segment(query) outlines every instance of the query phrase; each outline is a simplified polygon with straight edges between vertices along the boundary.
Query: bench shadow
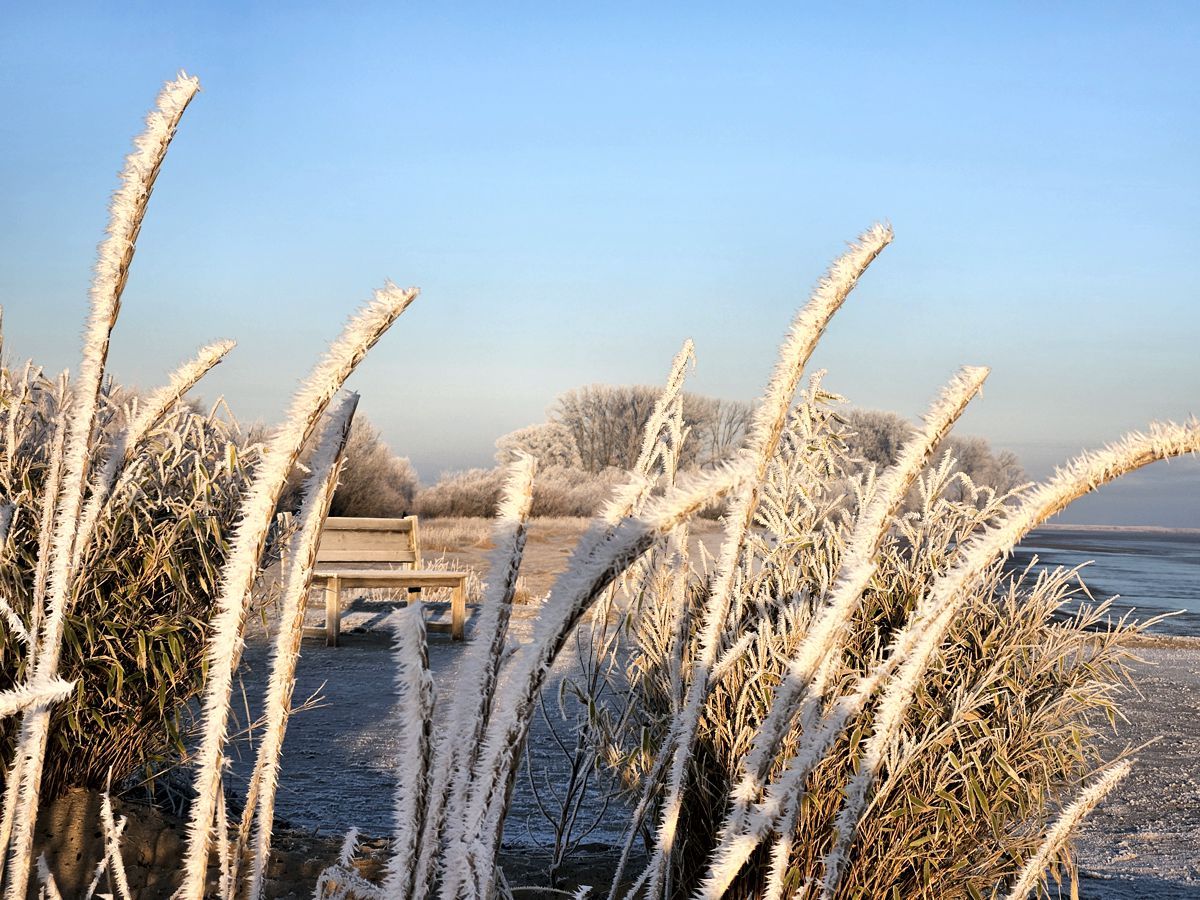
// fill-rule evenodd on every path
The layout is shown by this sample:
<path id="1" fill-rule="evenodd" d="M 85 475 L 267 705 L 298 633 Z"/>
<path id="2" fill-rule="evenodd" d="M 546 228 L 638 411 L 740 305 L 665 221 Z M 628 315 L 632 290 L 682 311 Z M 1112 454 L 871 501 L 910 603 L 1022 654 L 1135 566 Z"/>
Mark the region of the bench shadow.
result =
<path id="1" fill-rule="evenodd" d="M 320 698 L 312 707 L 296 711 L 289 721 L 283 752 L 276 808 L 278 822 L 324 834 L 340 834 L 353 825 L 367 834 L 388 834 L 391 829 L 390 813 L 396 777 L 400 727 L 395 718 L 395 663 L 387 617 L 405 604 L 401 602 L 371 605 L 371 618 L 343 632 L 341 646 L 331 649 L 319 638 L 304 638 L 293 697 L 294 708 L 315 696 Z M 248 636 L 240 672 L 245 700 L 237 690 L 235 733 L 261 716 L 263 696 L 270 672 L 271 638 L 261 633 Z M 470 624 L 465 642 L 453 642 L 449 635 L 429 634 L 430 667 L 439 685 L 452 684 L 461 658 L 470 643 Z M 250 733 L 230 742 L 230 779 L 235 795 L 241 795 L 252 771 L 258 734 Z"/>

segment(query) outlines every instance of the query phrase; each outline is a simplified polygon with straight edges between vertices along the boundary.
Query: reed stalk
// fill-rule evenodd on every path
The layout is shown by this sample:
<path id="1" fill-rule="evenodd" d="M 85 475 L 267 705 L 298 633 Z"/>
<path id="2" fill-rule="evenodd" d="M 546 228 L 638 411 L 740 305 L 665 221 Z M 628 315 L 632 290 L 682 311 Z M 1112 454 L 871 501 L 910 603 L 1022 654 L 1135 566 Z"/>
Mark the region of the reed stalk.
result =
<path id="1" fill-rule="evenodd" d="M 75 688 L 75 682 L 55 678 L 49 682 L 37 683 L 27 683 L 16 688 L 0 692 L 0 719 L 6 718 L 17 713 L 33 707 L 41 707 L 48 708 L 68 697 Z"/>
<path id="2" fill-rule="evenodd" d="M 302 637 L 305 612 L 322 529 L 337 485 L 338 474 L 359 397 L 351 393 L 340 401 L 329 417 L 318 445 L 309 463 L 310 473 L 305 485 L 303 502 L 298 517 L 298 526 L 290 541 L 286 581 L 279 611 L 265 705 L 263 730 L 247 792 L 247 801 L 231 863 L 234 882 L 252 819 L 255 823 L 254 846 L 248 893 L 250 900 L 258 900 L 263 890 L 263 881 L 269 857 L 280 762 L 289 718 Z"/>
<path id="3" fill-rule="evenodd" d="M 809 730 L 824 695 L 820 677 L 842 654 L 847 626 L 878 566 L 878 549 L 896 513 L 916 479 L 954 423 L 981 389 L 989 370 L 979 367 L 963 367 L 946 386 L 924 416 L 924 426 L 903 448 L 895 464 L 875 483 L 871 498 L 857 520 L 828 598 L 819 608 L 775 693 L 766 715 L 743 762 L 743 773 L 730 795 L 730 808 L 721 831 L 722 837 L 711 858 L 709 872 L 700 894 L 709 900 L 722 896 L 741 868 L 733 866 L 729 853 L 734 843 L 743 837 L 751 805 L 759 801 L 777 752 L 799 712 Z"/>
<path id="4" fill-rule="evenodd" d="M 46 900 L 63 900 L 62 896 L 55 879 L 50 870 L 44 853 L 38 855 L 36 864 L 39 880 L 45 893 Z"/>
<path id="5" fill-rule="evenodd" d="M 426 796 L 430 764 L 430 735 L 434 702 L 433 682 L 429 670 L 425 628 L 422 604 L 418 602 L 394 615 L 394 654 L 397 666 L 398 721 L 406 723 L 401 732 L 396 755 L 397 777 L 394 798 L 394 831 L 391 856 L 385 866 L 383 891 L 386 896 L 400 900 L 410 896 L 427 809 Z"/>
<path id="6" fill-rule="evenodd" d="M 64 446 L 63 484 L 56 511 L 49 571 L 48 611 L 31 677 L 44 682 L 57 674 L 65 616 L 70 592 L 70 566 L 90 460 L 90 444 L 111 335 L 151 192 L 181 117 L 200 86 L 197 80 L 182 74 L 164 87 L 121 173 L 121 184 L 111 203 L 107 237 L 100 245 L 96 270 L 90 294 L 91 309 L 85 331 L 83 350 Z M 6 900 L 25 900 L 32 854 L 33 829 L 40 797 L 41 779 L 49 721 L 49 710 L 34 708 L 24 715 L 15 758 L 20 760 L 19 779 L 7 789 L 17 791 L 8 850 Z"/>
<path id="7" fill-rule="evenodd" d="M 786 337 L 762 401 L 758 405 L 750 427 L 746 453 L 751 461 L 753 475 L 732 498 L 725 526 L 725 536 L 703 615 L 699 650 L 693 662 L 686 699 L 667 739 L 673 750 L 654 851 L 648 866 L 650 873 L 646 897 L 653 900 L 670 893 L 666 880 L 682 802 L 684 779 L 712 669 L 718 657 L 727 614 L 734 599 L 735 577 L 748 531 L 757 506 L 760 487 L 773 458 L 804 369 L 828 323 L 844 303 L 864 272 L 893 237 L 890 227 L 874 225 L 834 263 L 818 284 L 807 304 L 798 312 Z"/>
<path id="8" fill-rule="evenodd" d="M 54 435 L 51 442 L 49 469 L 43 491 L 42 508 L 38 540 L 38 553 L 34 579 L 32 604 L 29 631 L 32 639 L 27 657 L 27 667 L 32 668 L 36 661 L 37 642 L 44 616 L 49 574 L 49 567 L 55 530 L 54 523 L 60 495 L 65 452 L 66 420 L 71 405 L 66 373 L 59 378 L 59 399 L 54 424 Z M 8 842 L 8 832 L 5 828 L 0 838 L 0 847 L 6 847 Z M 4 856 L 0 852 L 0 872 L 3 871 Z"/>
<path id="9" fill-rule="evenodd" d="M 101 821 L 104 833 L 105 855 L 113 889 L 120 900 L 133 900 L 120 848 L 120 835 L 123 825 L 120 831 L 114 815 L 110 793 L 107 789 L 101 796 Z"/>
<path id="10" fill-rule="evenodd" d="M 536 462 L 532 456 L 522 455 L 511 464 L 493 528 L 493 550 L 490 556 L 488 586 L 460 678 L 464 697 L 473 701 L 456 704 L 435 748 L 428 795 L 428 806 L 412 890 L 414 900 L 423 900 L 431 890 L 436 859 L 445 831 L 450 844 L 461 848 L 466 804 L 472 771 L 478 756 L 480 739 L 485 732 L 491 712 L 499 663 L 504 651 L 520 567 L 527 538 Z"/>
<path id="11" fill-rule="evenodd" d="M 738 464 L 701 473 L 649 504 L 641 517 L 627 519 L 598 541 L 582 541 L 549 593 L 531 639 L 511 661 L 508 676 L 493 705 L 494 711 L 484 736 L 467 809 L 466 824 L 461 837 L 464 846 L 457 849 L 471 860 L 471 870 L 490 882 L 503 819 L 503 812 L 515 773 L 515 764 L 535 707 L 535 701 L 552 664 L 572 630 L 603 591 L 625 569 L 660 538 L 709 503 L 736 488 L 748 475 L 747 466 Z M 446 900 L 456 900 L 460 896 L 474 896 L 479 885 L 466 889 L 459 883 L 443 883 L 439 896 Z"/>
<path id="12" fill-rule="evenodd" d="M 272 436 L 241 508 L 241 518 L 233 533 L 228 561 L 224 567 L 208 651 L 208 682 L 202 704 L 203 723 L 200 743 L 196 753 L 196 799 L 191 809 L 180 900 L 202 900 L 220 775 L 219 761 L 225 742 L 234 671 L 240 656 L 245 603 L 251 591 L 278 500 L 302 448 L 330 402 L 368 351 L 416 298 L 416 289 L 402 290 L 388 283 L 347 325 L 294 397 L 284 425 Z"/>
<path id="13" fill-rule="evenodd" d="M 1067 807 L 1049 830 L 1037 852 L 1028 860 L 1012 889 L 1007 896 L 1008 900 L 1025 900 L 1036 887 L 1050 861 L 1062 848 L 1079 823 L 1128 775 L 1134 760 L 1124 760 L 1107 768 Z"/>

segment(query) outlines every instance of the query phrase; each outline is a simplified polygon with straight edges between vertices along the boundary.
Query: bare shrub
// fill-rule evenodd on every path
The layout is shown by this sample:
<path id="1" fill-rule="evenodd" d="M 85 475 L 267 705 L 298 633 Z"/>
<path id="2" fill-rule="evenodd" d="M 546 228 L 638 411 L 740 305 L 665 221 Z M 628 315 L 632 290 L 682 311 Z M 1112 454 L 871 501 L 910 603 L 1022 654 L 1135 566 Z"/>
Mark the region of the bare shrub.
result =
<path id="1" fill-rule="evenodd" d="M 378 430 L 361 414 L 354 420 L 330 514 L 336 516 L 381 517 L 398 517 L 408 515 L 413 511 L 415 498 L 419 485 L 417 474 L 407 457 L 396 456 L 382 439 Z"/>
<path id="2" fill-rule="evenodd" d="M 582 460 L 573 434 L 570 429 L 560 423 L 551 422 L 527 426 L 504 435 L 496 441 L 496 462 L 504 467 L 515 461 L 518 453 L 524 453 L 533 457 L 541 468 L 556 467 L 577 469 L 582 467 Z"/>
<path id="3" fill-rule="evenodd" d="M 542 470 L 534 487 L 532 515 L 539 517 L 590 517 L 596 515 L 610 495 L 612 488 L 624 478 L 622 470 L 610 469 L 595 474 L 580 469 L 557 466 Z M 473 469 L 444 475 L 436 484 L 420 491 L 416 499 L 417 514 L 431 518 L 444 517 L 492 517 L 500 496 L 504 476 L 502 469 Z"/>
<path id="4" fill-rule="evenodd" d="M 557 398 L 551 410 L 551 421 L 568 429 L 573 436 L 585 469 L 595 472 L 608 468 L 631 469 L 638 458 L 644 430 L 660 392 L 659 388 L 642 385 L 615 385 L 593 384 L 565 392 Z M 684 398 L 684 422 L 692 434 L 683 451 L 681 469 L 711 465 L 729 458 L 740 445 L 752 411 L 750 404 L 686 394 Z"/>
<path id="5" fill-rule="evenodd" d="M 626 476 L 623 470 L 613 468 L 596 473 L 565 467 L 555 467 L 539 470 L 539 478 L 534 482 L 532 515 L 539 517 L 592 517 L 598 514 L 603 505 L 609 498 L 615 486 L 623 482 Z"/>
<path id="6" fill-rule="evenodd" d="M 882 469 L 895 463 L 901 448 L 914 432 L 913 424 L 895 413 L 873 410 L 851 409 L 841 414 L 849 426 L 844 438 L 855 456 L 867 463 Z M 975 485 L 988 487 L 1000 493 L 1006 493 L 1027 482 L 1027 477 L 1017 457 L 1009 451 L 994 452 L 985 438 L 950 436 L 944 443 L 944 448 L 954 459 L 954 471 L 965 473 Z"/>
<path id="7" fill-rule="evenodd" d="M 742 445 L 754 411 L 753 405 L 748 402 L 715 398 L 685 393 L 683 406 L 685 423 L 696 451 L 687 453 L 682 461 L 684 464 L 711 465 L 730 458 Z"/>
<path id="8" fill-rule="evenodd" d="M 446 473 L 433 485 L 420 490 L 415 499 L 415 508 L 419 516 L 432 518 L 489 517 L 494 514 L 503 483 L 503 475 L 500 469 L 488 469 L 477 468 L 456 472 Z"/>

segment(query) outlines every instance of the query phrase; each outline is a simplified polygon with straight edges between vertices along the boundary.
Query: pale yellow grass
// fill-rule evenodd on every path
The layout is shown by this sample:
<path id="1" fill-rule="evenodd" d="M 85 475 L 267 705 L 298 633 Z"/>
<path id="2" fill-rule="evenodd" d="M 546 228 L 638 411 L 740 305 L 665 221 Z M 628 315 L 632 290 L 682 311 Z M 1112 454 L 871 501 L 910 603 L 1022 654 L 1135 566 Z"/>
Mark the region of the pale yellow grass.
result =
<path id="1" fill-rule="evenodd" d="M 530 528 L 522 566 L 521 585 L 516 602 L 535 602 L 545 596 L 556 577 L 565 569 L 567 559 L 590 523 L 590 519 L 571 517 L 538 517 L 530 520 Z M 420 535 L 423 554 L 431 558 L 439 555 L 456 568 L 465 568 L 475 572 L 483 581 L 487 581 L 488 555 L 491 549 L 490 520 L 475 518 L 439 518 L 420 521 Z M 694 541 L 705 544 L 710 551 L 719 543 L 720 527 L 718 521 L 696 520 L 692 527 Z"/>

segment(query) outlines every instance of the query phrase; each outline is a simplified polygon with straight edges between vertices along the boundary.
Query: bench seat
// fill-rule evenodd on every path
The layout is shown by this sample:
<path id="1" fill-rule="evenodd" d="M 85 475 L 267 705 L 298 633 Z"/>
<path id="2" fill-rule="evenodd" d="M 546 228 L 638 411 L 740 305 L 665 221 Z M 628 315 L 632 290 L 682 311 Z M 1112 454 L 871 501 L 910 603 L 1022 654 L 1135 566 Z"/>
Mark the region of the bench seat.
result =
<path id="1" fill-rule="evenodd" d="M 341 606 L 341 593 L 343 589 L 362 589 L 373 588 L 408 589 L 410 593 L 417 593 L 426 588 L 452 588 L 450 632 L 453 640 L 462 640 L 465 633 L 467 573 L 436 570 L 334 567 L 318 565 L 313 572 L 313 585 L 324 584 L 326 604 L 326 620 L 324 630 L 327 646 L 337 646 L 340 634 Z M 431 630 L 442 630 L 445 626 L 430 624 Z"/>
<path id="2" fill-rule="evenodd" d="M 398 518 L 329 517 L 324 522 L 316 554 L 312 584 L 325 587 L 326 621 L 323 629 L 305 629 L 305 634 L 324 634 L 328 646 L 338 646 L 340 632 L 342 590 L 377 588 L 407 590 L 411 596 L 429 588 L 448 588 L 452 591 L 450 624 L 429 623 L 430 630 L 441 631 L 449 630 L 453 639 L 462 641 L 465 631 L 467 573 L 422 568 L 418 521 L 416 515 Z"/>

